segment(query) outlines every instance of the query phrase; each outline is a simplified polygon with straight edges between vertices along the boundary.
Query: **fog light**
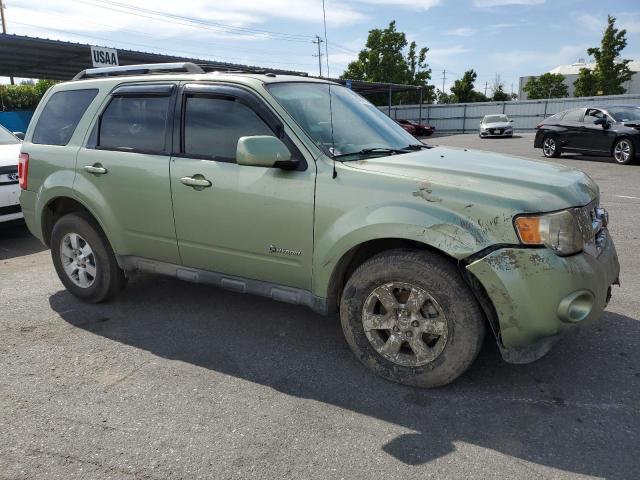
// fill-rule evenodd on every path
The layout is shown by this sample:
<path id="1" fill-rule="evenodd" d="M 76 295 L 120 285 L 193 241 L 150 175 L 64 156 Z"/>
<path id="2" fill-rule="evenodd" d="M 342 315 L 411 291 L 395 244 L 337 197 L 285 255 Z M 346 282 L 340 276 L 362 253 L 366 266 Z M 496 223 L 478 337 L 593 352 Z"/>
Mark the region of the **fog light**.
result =
<path id="1" fill-rule="evenodd" d="M 587 318 L 591 312 L 593 307 L 594 297 L 590 291 L 585 290 L 581 290 L 573 293 L 564 298 L 560 303 L 558 307 L 558 315 L 561 320 L 566 322 L 575 323 L 582 321 Z"/>

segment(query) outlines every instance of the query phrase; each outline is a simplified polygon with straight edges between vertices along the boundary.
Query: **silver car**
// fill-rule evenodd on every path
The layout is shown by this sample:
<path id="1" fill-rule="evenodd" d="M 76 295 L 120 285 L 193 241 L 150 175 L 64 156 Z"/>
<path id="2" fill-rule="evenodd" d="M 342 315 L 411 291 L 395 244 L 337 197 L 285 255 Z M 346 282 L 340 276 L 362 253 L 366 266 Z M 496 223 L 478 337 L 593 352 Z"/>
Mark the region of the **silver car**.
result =
<path id="1" fill-rule="evenodd" d="M 480 124 L 479 136 L 482 138 L 487 137 L 513 137 L 513 128 L 512 124 L 513 120 L 509 119 L 505 114 L 495 114 L 493 115 L 488 115 L 484 116 Z"/>

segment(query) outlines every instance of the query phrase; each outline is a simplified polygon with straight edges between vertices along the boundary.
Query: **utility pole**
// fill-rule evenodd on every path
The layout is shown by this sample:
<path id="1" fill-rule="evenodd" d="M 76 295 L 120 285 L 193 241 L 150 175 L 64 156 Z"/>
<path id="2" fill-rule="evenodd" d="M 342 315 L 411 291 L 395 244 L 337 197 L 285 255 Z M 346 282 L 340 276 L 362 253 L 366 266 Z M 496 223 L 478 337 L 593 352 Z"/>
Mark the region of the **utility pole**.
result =
<path id="1" fill-rule="evenodd" d="M 316 35 L 314 41 L 313 39 L 312 43 L 317 44 L 318 51 L 317 56 L 315 53 L 313 56 L 318 58 L 319 72 L 319 76 L 322 77 L 322 58 L 323 54 L 321 50 L 321 44 L 325 41 L 323 40 L 322 40 L 320 36 Z"/>
<path id="2" fill-rule="evenodd" d="M 6 32 L 6 28 L 5 11 L 4 13 L 5 7 L 3 1 L 4 0 L 0 0 L 0 14 L 2 26 L 2 33 L 4 34 L 8 33 Z M 10 80 L 11 85 L 15 85 L 14 77 L 12 76 L 11 75 Z"/>
<path id="3" fill-rule="evenodd" d="M 485 81 L 485 86 L 484 93 L 485 97 L 486 97 L 488 86 L 488 81 Z"/>
<path id="4" fill-rule="evenodd" d="M 441 90 L 444 95 L 445 84 L 446 78 L 446 70 L 445 68 L 442 72 L 443 76 L 442 77 L 442 90 Z"/>

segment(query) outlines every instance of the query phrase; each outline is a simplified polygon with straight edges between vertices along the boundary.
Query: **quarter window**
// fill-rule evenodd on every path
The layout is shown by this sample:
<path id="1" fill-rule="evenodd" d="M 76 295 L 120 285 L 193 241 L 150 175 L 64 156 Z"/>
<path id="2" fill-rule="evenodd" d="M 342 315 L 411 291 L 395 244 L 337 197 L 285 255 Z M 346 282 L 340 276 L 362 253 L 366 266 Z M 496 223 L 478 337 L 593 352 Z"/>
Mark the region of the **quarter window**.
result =
<path id="1" fill-rule="evenodd" d="M 128 150 L 153 153 L 160 153 L 165 151 L 166 135 L 168 124 L 168 113 L 171 96 L 116 96 L 111 101 L 101 117 L 99 132 L 99 147 L 107 149 Z"/>
<path id="2" fill-rule="evenodd" d="M 248 106 L 233 98 L 221 98 L 201 96 L 188 96 L 186 100 L 184 122 L 184 153 L 189 156 L 208 158 L 219 161 L 235 162 L 237 144 L 240 137 L 259 135 L 273 135 L 272 131 L 262 119 Z"/>
<path id="3" fill-rule="evenodd" d="M 62 146 L 67 145 L 84 113 L 97 94 L 99 89 L 80 89 L 76 90 L 61 91 L 54 93 L 48 101 L 41 113 L 35 128 L 31 143 L 39 144 L 56 145 Z"/>

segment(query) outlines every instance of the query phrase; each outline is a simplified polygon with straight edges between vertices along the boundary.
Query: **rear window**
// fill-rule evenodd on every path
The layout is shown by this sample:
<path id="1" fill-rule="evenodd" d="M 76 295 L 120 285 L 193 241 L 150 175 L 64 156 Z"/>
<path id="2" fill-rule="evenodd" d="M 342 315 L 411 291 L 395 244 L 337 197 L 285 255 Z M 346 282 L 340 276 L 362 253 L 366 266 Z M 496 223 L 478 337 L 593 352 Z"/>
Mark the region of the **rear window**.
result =
<path id="1" fill-rule="evenodd" d="M 171 96 L 118 96 L 113 98 L 101 117 L 99 136 L 99 148 L 156 153 L 164 152 L 165 148 L 169 104 Z"/>
<path id="2" fill-rule="evenodd" d="M 32 139 L 32 143 L 39 144 L 57 145 L 62 146 L 67 144 L 71 138 L 80 120 L 88 107 L 98 93 L 98 89 L 80 89 L 76 90 L 61 91 L 54 93 L 48 101 L 43 110 L 36 125 Z"/>

